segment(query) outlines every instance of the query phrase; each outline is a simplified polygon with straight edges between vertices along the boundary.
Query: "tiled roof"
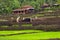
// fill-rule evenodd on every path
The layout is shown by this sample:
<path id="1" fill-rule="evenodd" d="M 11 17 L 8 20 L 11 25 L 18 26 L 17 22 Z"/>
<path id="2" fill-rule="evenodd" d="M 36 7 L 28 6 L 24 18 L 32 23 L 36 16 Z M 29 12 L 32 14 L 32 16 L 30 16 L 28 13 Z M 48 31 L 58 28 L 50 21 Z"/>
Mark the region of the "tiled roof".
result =
<path id="1" fill-rule="evenodd" d="M 19 8 L 12 11 L 21 11 L 25 10 L 34 9 L 32 6 L 27 5 L 25 6 L 21 7 L 23 8 Z"/>

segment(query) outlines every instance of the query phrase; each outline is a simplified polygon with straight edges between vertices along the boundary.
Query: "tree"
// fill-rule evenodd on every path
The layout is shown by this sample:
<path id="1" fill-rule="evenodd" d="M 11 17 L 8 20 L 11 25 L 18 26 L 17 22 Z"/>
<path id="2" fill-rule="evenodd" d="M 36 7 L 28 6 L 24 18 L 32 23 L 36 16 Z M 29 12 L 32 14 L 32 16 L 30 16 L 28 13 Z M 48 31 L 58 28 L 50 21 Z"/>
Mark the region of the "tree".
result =
<path id="1" fill-rule="evenodd" d="M 11 13 L 13 9 L 20 7 L 20 4 L 18 0 L 0 0 L 0 13 L 4 14 L 7 13 L 5 14 Z"/>

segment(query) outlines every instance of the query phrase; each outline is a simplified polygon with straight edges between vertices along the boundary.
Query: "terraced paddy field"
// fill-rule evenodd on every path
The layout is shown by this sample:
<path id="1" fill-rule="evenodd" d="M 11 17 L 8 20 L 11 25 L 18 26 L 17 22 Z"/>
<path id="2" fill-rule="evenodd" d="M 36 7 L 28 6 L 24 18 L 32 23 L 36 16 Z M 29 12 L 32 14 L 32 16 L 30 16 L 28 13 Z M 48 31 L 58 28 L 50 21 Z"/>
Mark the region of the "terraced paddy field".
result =
<path id="1" fill-rule="evenodd" d="M 20 30 L 21 29 L 13 31 L 13 30 L 10 31 L 5 31 L 5 30 L 4 31 L 0 31 L 0 40 L 47 40 L 52 38 L 53 39 L 54 38 L 55 39 L 55 38 L 60 38 L 60 31 L 52 32 L 52 31 L 48 31 L 47 33 L 46 31 L 41 31 L 41 30 Z M 49 29 L 49 30 L 51 29 L 54 30 L 54 31 L 60 28 L 60 23 L 59 22 L 60 22 L 60 15 L 57 15 L 57 16 L 53 16 L 49 14 L 48 15 L 44 15 L 44 14 L 36 14 L 34 15 L 34 14 L 33 15 L 27 15 L 28 16 L 34 18 L 36 16 L 40 18 L 42 17 L 42 18 L 54 18 L 51 20 L 50 19 L 44 20 L 43 21 L 39 22 L 39 20 L 37 21 L 40 25 L 37 26 L 37 27 L 34 26 L 34 27 L 32 27 L 32 24 L 29 24 L 29 25 L 23 24 L 22 26 L 24 26 L 22 27 L 24 29 L 26 28 L 30 29 L 30 28 L 35 28 L 35 29 L 43 28 L 45 30 L 46 29 L 46 30 Z M 6 26 L 4 25 L 4 26 L 1 26 L 1 28 L 9 28 L 10 26 Z M 11 27 L 13 29 L 15 27 L 18 29 L 19 27 L 17 27 L 18 25 L 16 25 L 15 26 L 13 25 L 13 27 Z M 40 23 L 45 24 L 45 25 L 42 25 Z M 1 20 L 2 18 L 4 19 L 4 17 L 1 17 Z M 37 25 L 35 20 L 35 25 Z M 53 25 L 51 25 L 53 21 Z M 23 16 L 26 17 L 26 15 Z M 55 25 L 55 23 L 58 23 Z M 55 19 L 57 19 L 56 21 Z M 50 25 L 48 25 L 49 23 Z M 55 28 L 55 26 L 57 27 Z M 53 14 L 54 15 L 54 13 Z M 3 21 L 5 21 L 3 20 Z M 56 28 L 58 28 L 56 29 Z M 21 16 L 22 17 L 22 16 Z M 8 17 L 9 18 L 9 17 Z M 10 19 L 9 19 L 10 20 Z M 55 20 L 55 21 L 54 20 Z M 33 23 L 34 23 L 34 22 Z M 58 24 L 59 24 L 59 25 Z M 30 27 L 29 26 L 30 26 Z"/>
<path id="2" fill-rule="evenodd" d="M 60 32 L 47 32 L 39 30 L 18 30 L 16 31 L 0 31 L 0 40 L 41 40 L 45 39 L 46 40 L 52 38 L 60 38 Z"/>

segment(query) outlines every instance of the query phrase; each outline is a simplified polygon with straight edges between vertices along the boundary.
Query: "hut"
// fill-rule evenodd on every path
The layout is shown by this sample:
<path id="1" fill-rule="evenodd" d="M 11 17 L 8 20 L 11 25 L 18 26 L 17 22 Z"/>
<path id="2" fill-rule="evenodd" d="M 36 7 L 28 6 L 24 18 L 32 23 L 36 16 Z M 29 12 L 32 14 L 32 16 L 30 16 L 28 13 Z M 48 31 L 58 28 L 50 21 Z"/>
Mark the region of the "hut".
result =
<path id="1" fill-rule="evenodd" d="M 59 7 L 60 5 L 60 4 L 54 4 L 51 6 L 55 7 Z"/>
<path id="2" fill-rule="evenodd" d="M 24 7 L 20 8 L 13 10 L 13 14 L 24 14 L 33 13 L 34 12 L 34 8 L 32 6 L 26 5 L 27 6 L 22 6 Z"/>

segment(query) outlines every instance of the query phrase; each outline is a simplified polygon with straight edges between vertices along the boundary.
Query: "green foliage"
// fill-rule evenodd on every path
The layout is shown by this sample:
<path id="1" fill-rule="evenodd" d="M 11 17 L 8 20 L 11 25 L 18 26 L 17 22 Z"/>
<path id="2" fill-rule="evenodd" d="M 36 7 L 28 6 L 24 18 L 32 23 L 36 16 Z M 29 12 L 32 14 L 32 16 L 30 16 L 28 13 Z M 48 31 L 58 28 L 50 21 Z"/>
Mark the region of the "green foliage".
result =
<path id="1" fill-rule="evenodd" d="M 12 13 L 12 9 L 13 10 L 17 8 L 19 8 L 25 5 L 30 5 L 34 7 L 36 9 L 40 9 L 40 7 L 43 3 L 48 2 L 51 4 L 52 3 L 52 4 L 57 2 L 56 1 L 56 0 L 0 0 L 0 14 L 5 14 Z M 59 2 L 60 0 L 59 0 L 58 1 L 57 3 L 60 3 L 60 2 Z M 52 1 L 53 2 L 51 2 L 51 1 Z"/>
<path id="2" fill-rule="evenodd" d="M 0 13 L 4 14 L 5 12 L 5 14 L 10 13 L 11 13 L 13 9 L 20 7 L 20 4 L 18 0 L 0 0 Z"/>

